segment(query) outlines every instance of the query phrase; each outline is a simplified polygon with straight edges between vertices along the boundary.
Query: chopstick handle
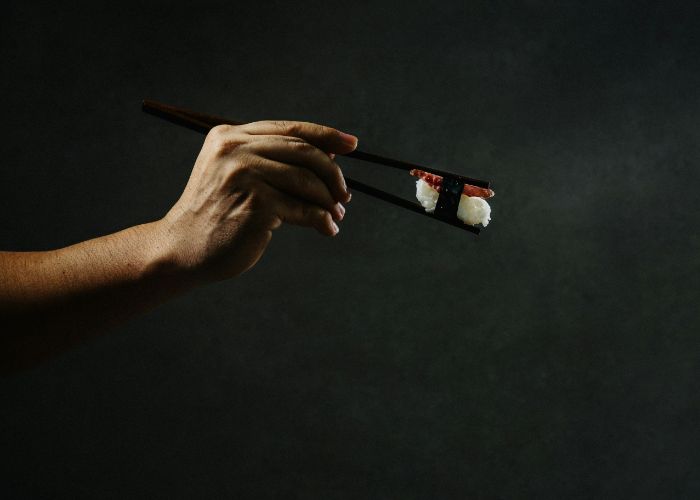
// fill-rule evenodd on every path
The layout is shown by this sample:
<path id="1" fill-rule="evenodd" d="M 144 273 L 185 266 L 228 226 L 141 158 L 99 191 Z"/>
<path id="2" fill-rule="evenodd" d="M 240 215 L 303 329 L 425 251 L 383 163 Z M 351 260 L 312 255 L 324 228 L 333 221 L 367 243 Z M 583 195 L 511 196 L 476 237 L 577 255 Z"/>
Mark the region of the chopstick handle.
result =
<path id="1" fill-rule="evenodd" d="M 234 125 L 241 125 L 244 123 L 225 118 L 201 113 L 194 111 L 176 107 L 147 99 L 142 101 L 142 110 L 147 113 L 158 117 L 170 122 L 204 134 L 208 133 L 210 129 L 217 125 L 223 124 Z"/>

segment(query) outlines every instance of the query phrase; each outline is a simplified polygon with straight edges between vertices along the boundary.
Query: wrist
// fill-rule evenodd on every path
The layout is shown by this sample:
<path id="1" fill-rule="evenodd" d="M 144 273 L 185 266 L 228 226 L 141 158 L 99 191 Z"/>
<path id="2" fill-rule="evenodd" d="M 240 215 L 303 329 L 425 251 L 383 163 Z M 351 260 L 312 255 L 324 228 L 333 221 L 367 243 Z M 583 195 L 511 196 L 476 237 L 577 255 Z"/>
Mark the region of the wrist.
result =
<path id="1" fill-rule="evenodd" d="M 177 249 L 177 240 L 167 220 L 163 219 L 135 227 L 141 233 L 138 238 L 143 251 L 143 278 L 147 281 L 155 281 L 170 288 L 175 293 L 187 290 L 197 285 L 194 273 L 184 262 Z"/>

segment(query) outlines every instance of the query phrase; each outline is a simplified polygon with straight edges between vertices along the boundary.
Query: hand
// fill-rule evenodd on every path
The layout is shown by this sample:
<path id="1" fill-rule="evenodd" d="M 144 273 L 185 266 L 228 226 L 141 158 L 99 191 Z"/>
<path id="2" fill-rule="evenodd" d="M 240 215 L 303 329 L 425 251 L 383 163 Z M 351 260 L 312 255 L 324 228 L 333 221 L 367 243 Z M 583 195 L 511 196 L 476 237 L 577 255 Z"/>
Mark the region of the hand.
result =
<path id="1" fill-rule="evenodd" d="M 198 283 L 226 279 L 245 272 L 259 260 L 271 239 L 273 231 L 284 222 L 314 228 L 324 235 L 333 236 L 340 230 L 334 221 L 341 221 L 346 210 L 341 203 L 347 203 L 350 199 L 341 170 L 333 159 L 335 153 L 348 153 L 356 148 L 357 138 L 328 127 L 305 122 L 263 121 L 237 126 L 219 125 L 209 132 L 182 196 L 159 224 L 167 248 L 178 269 L 185 269 Z"/>

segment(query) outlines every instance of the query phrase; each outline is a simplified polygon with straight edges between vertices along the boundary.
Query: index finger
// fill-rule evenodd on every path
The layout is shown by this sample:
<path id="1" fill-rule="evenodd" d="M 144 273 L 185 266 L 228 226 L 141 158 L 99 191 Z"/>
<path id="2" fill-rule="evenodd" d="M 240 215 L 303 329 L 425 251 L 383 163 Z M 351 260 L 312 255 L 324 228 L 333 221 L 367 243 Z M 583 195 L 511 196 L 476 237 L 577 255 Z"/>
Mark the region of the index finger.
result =
<path id="1" fill-rule="evenodd" d="M 354 150 L 357 146 L 358 141 L 357 137 L 340 131 L 331 127 L 308 122 L 271 120 L 273 121 L 261 121 L 249 123 L 241 126 L 242 131 L 252 135 L 280 135 L 300 138 L 322 150 L 327 153 L 345 154 Z"/>

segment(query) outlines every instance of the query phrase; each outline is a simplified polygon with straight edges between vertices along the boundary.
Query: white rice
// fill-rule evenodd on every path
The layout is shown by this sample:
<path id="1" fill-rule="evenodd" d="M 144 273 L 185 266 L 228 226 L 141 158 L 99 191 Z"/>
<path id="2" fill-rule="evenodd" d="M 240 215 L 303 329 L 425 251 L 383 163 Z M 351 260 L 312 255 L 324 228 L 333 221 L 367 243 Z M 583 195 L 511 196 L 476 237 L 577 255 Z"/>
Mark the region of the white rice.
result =
<path id="1" fill-rule="evenodd" d="M 416 183 L 416 196 L 421 205 L 425 208 L 426 212 L 432 213 L 435 209 L 439 195 L 438 191 L 434 189 L 426 182 L 422 179 L 419 179 Z"/>
<path id="2" fill-rule="evenodd" d="M 490 216 L 491 210 L 489 205 L 486 200 L 478 197 L 470 197 L 462 194 L 458 208 L 457 217 L 466 224 L 472 225 L 481 224 L 485 227 L 490 221 Z M 428 214 L 434 212 L 439 195 L 438 191 L 432 188 L 428 183 L 421 179 L 416 182 L 416 197 Z"/>
<path id="3" fill-rule="evenodd" d="M 458 206 L 457 217 L 465 223 L 471 225 L 480 224 L 485 227 L 489 224 L 491 210 L 489 205 L 484 198 L 472 197 L 462 195 Z"/>

